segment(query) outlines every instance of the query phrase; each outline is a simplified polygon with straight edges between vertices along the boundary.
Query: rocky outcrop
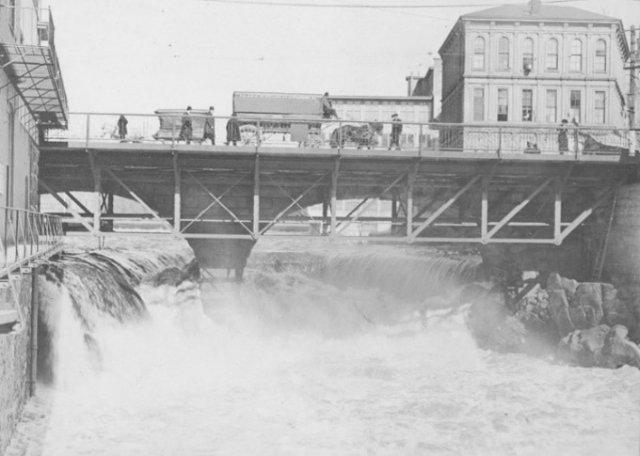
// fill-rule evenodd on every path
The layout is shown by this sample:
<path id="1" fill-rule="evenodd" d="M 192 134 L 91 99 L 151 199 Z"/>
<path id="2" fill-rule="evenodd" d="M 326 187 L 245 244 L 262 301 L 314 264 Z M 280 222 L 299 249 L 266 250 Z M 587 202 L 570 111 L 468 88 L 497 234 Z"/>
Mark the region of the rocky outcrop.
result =
<path id="1" fill-rule="evenodd" d="M 574 280 L 563 278 L 556 273 L 551 273 L 547 281 L 547 290 L 549 297 L 549 306 L 552 319 L 561 338 L 576 330 L 587 330 L 602 324 L 609 326 L 623 325 L 634 330 L 637 326 L 637 322 L 630 305 L 618 296 L 618 291 L 611 284 L 595 282 L 591 283 L 579 283 Z"/>
<path id="2" fill-rule="evenodd" d="M 625 365 L 630 365 L 640 368 L 640 348 L 627 338 L 628 331 L 623 325 L 616 325 L 612 327 L 605 324 L 601 324 L 592 328 L 574 331 L 567 335 L 560 343 L 558 350 L 558 357 L 567 362 L 585 367 L 598 367 L 615 368 Z"/>

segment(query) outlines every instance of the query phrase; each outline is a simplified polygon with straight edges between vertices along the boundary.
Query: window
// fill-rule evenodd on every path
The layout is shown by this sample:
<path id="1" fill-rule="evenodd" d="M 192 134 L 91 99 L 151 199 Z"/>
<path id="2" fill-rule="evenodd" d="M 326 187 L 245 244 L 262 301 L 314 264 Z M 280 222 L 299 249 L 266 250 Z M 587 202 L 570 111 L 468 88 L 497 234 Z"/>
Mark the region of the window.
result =
<path id="1" fill-rule="evenodd" d="M 534 43 L 532 38 L 525 38 L 523 45 L 523 69 L 527 75 L 533 68 L 533 55 Z"/>
<path id="2" fill-rule="evenodd" d="M 606 47 L 606 42 L 601 39 L 596 42 L 595 51 L 594 71 L 600 73 L 606 73 L 606 56 L 607 52 Z"/>
<path id="3" fill-rule="evenodd" d="M 573 120 L 579 123 L 581 122 L 581 92 L 578 90 L 571 90 L 570 95 L 570 112 Z"/>
<path id="4" fill-rule="evenodd" d="M 571 45 L 570 64 L 570 71 L 575 72 L 582 72 L 582 43 L 579 39 L 574 39 Z"/>
<path id="5" fill-rule="evenodd" d="M 528 122 L 532 122 L 533 116 L 533 95 L 531 89 L 523 89 L 522 94 L 522 120 Z"/>
<path id="6" fill-rule="evenodd" d="M 508 121 L 508 94 L 507 89 L 498 89 L 498 106 L 497 121 Z"/>
<path id="7" fill-rule="evenodd" d="M 546 90 L 545 115 L 545 121 L 549 123 L 557 123 L 557 90 Z"/>
<path id="8" fill-rule="evenodd" d="M 473 88 L 473 121 L 484 121 L 484 88 Z"/>
<path id="9" fill-rule="evenodd" d="M 558 41 L 552 38 L 547 42 L 546 49 L 546 70 L 558 70 Z"/>
<path id="10" fill-rule="evenodd" d="M 594 122 L 600 124 L 606 124 L 606 111 L 605 107 L 606 101 L 606 95 L 604 91 L 595 91 L 595 117 Z"/>
<path id="11" fill-rule="evenodd" d="M 473 67 L 473 69 L 478 70 L 484 70 L 485 66 L 485 40 L 481 37 L 477 37 L 474 42 Z"/>
<path id="12" fill-rule="evenodd" d="M 510 65 L 510 43 L 508 37 L 501 37 L 499 41 L 498 50 L 498 70 L 508 70 Z"/>

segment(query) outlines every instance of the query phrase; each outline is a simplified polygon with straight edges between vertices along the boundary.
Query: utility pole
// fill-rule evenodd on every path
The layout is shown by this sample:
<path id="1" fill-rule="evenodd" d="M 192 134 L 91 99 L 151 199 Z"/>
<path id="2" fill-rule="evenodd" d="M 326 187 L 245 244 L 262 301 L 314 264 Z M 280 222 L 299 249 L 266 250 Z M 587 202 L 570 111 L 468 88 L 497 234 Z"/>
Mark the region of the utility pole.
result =
<path id="1" fill-rule="evenodd" d="M 636 27 L 632 25 L 630 33 L 630 57 L 629 74 L 630 79 L 628 103 L 629 105 L 629 128 L 636 128 L 636 106 L 638 99 L 638 95 L 637 93 L 639 85 L 637 81 L 637 70 L 640 66 L 638 55 L 638 45 L 636 35 Z"/>

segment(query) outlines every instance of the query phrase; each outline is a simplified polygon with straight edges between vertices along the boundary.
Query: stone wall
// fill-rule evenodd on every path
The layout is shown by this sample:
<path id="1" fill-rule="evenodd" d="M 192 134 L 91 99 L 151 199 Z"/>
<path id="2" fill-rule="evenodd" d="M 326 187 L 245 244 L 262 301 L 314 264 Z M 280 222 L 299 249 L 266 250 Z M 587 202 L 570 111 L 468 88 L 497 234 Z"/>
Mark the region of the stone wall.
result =
<path id="1" fill-rule="evenodd" d="M 30 356 L 31 342 L 31 273 L 26 273 L 12 279 L 15 289 L 18 293 L 18 301 L 20 305 L 21 324 L 19 328 L 8 334 L 0 334 L 0 455 L 4 453 L 21 415 L 25 403 L 30 394 L 29 385 L 31 366 Z M 12 288 L 6 281 L 0 289 L 0 309 L 15 309 L 14 298 Z"/>

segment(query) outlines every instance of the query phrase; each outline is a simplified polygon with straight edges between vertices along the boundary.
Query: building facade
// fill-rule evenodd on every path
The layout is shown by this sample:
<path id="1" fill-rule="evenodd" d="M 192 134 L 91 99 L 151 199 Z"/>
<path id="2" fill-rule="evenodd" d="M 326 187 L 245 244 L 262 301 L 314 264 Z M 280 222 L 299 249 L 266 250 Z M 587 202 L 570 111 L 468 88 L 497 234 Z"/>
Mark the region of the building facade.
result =
<path id="1" fill-rule="evenodd" d="M 5 268 L 33 239 L 33 234 L 25 230 L 26 210 L 38 211 L 38 146 L 40 134 L 47 128 L 58 128 L 66 126 L 67 106 L 54 44 L 54 29 L 50 11 L 40 9 L 39 0 L 0 0 L 0 240 L 2 247 L 0 254 Z M 0 371 L 0 455 L 5 453 L 22 412 L 25 403 L 35 384 L 36 360 L 34 349 L 37 317 L 33 316 L 32 287 L 35 272 L 20 269 L 7 280 L 6 271 L 1 279 L 11 283 L 11 287 L 0 287 Z M 32 213 L 29 219 L 35 220 Z"/>
<path id="2" fill-rule="evenodd" d="M 628 80 L 624 66 L 629 56 L 629 50 L 621 20 L 571 7 L 541 4 L 540 0 L 532 0 L 527 4 L 501 6 L 460 16 L 439 51 L 443 65 L 441 122 L 473 124 L 549 125 L 558 124 L 564 119 L 583 126 L 606 127 L 625 127 Z"/>
<path id="3" fill-rule="evenodd" d="M 0 206 L 22 209 L 38 209 L 37 179 L 38 171 L 38 145 L 39 135 L 45 128 L 61 128 L 65 126 L 68 112 L 66 97 L 54 44 L 54 29 L 50 10 L 40 8 L 40 0 L 0 0 L 0 87 Z"/>

